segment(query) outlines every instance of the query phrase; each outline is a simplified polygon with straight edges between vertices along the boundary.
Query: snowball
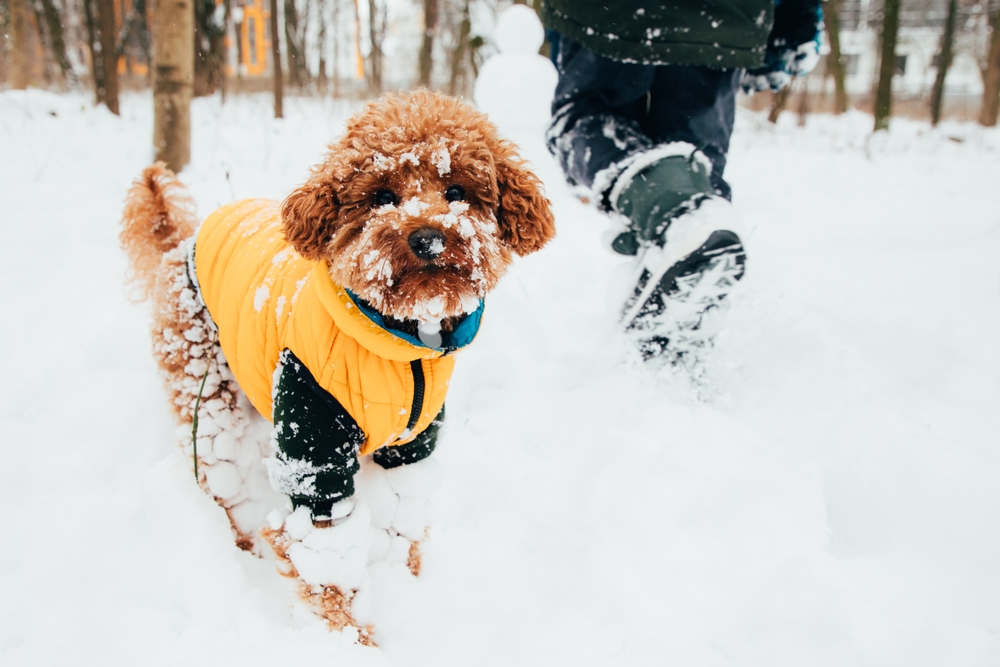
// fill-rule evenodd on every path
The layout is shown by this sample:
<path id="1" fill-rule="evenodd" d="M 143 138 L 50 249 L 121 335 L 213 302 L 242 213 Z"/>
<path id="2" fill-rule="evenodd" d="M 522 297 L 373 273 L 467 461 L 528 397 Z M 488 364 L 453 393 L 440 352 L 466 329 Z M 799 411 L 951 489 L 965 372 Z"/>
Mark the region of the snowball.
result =
<path id="1" fill-rule="evenodd" d="M 345 498 L 332 505 L 329 517 L 330 519 L 335 520 L 345 517 L 351 514 L 355 507 L 355 500 L 351 498 Z"/>
<path id="2" fill-rule="evenodd" d="M 213 495 L 223 499 L 230 499 L 239 494 L 242 486 L 242 481 L 237 468 L 231 463 L 221 461 L 204 468 L 209 489 Z"/>
<path id="3" fill-rule="evenodd" d="M 372 525 L 377 528 L 389 528 L 398 504 L 398 496 L 392 489 L 385 470 L 376 464 L 364 465 L 355 477 L 356 487 L 355 497 L 364 502 L 370 508 Z"/>
<path id="4" fill-rule="evenodd" d="M 240 409 L 232 409 L 226 402 L 221 399 L 213 399 L 202 403 L 202 407 L 207 410 L 212 419 L 222 430 L 227 431 L 234 432 L 240 425 L 242 415 Z M 206 383 L 205 393 L 209 393 L 208 384 Z"/>
<path id="5" fill-rule="evenodd" d="M 197 455 L 201 462 L 207 465 L 214 465 L 218 460 L 213 450 L 213 440 L 209 437 L 199 437 L 196 442 L 197 448 Z M 187 446 L 190 442 L 190 438 L 185 438 L 183 441 L 186 450 Z M 195 453 L 192 450 L 192 455 Z"/>
<path id="6" fill-rule="evenodd" d="M 239 450 L 239 445 L 237 439 L 227 432 L 223 431 L 214 437 L 212 448 L 217 458 L 227 461 L 236 461 Z"/>
<path id="7" fill-rule="evenodd" d="M 315 528 L 301 540 L 303 545 L 314 551 L 327 551 L 339 553 L 345 553 L 353 547 L 358 539 L 357 522 L 347 521 L 342 525 L 322 529 Z"/>
<path id="8" fill-rule="evenodd" d="M 427 526 L 426 515 L 426 500 L 422 498 L 400 498 L 391 526 L 400 534 L 412 541 L 417 541 L 423 538 Z"/>
<path id="9" fill-rule="evenodd" d="M 425 498 L 436 492 L 443 482 L 443 469 L 440 463 L 434 458 L 427 458 L 420 461 L 390 469 L 385 471 L 386 476 L 394 492 L 403 498 Z"/>
<path id="10" fill-rule="evenodd" d="M 346 590 L 358 589 L 365 574 L 365 568 L 372 537 L 370 526 L 370 514 L 364 502 L 358 502 L 351 513 L 341 523 L 327 528 L 314 528 L 307 508 L 300 508 L 286 519 L 285 528 L 289 536 L 293 536 L 289 523 L 299 534 L 306 528 L 303 524 L 308 520 L 309 527 L 300 541 L 288 547 L 288 555 L 303 581 L 313 585 L 334 585 Z"/>
<path id="11" fill-rule="evenodd" d="M 289 537 L 294 540 L 301 540 L 309 534 L 313 529 L 313 525 L 310 510 L 304 506 L 300 506 L 293 511 L 285 520 L 285 530 Z"/>
<path id="12" fill-rule="evenodd" d="M 266 518 L 269 527 L 273 530 L 278 530 L 282 527 L 289 512 L 287 508 L 276 508 L 269 512 Z"/>
<path id="13" fill-rule="evenodd" d="M 384 561 L 391 564 L 400 564 L 405 565 L 409 558 L 411 542 L 404 537 L 398 535 L 390 537 L 389 547 L 384 557 Z"/>
<path id="14" fill-rule="evenodd" d="M 388 553 L 390 546 L 391 538 L 387 532 L 383 529 L 376 529 L 372 531 L 372 538 L 368 554 L 368 559 L 371 563 L 383 561 Z"/>
<path id="15" fill-rule="evenodd" d="M 347 572 L 343 572 L 344 558 L 336 553 L 317 552 L 308 548 L 301 543 L 294 543 L 286 550 L 289 558 L 303 580 L 307 583 L 315 585 L 331 584 L 344 578 Z"/>
<path id="16" fill-rule="evenodd" d="M 201 448 L 201 438 L 211 438 L 222 432 L 221 428 L 210 415 L 205 415 L 199 409 L 199 419 L 197 433 L 199 440 L 199 448 Z M 190 438 L 190 432 L 188 432 L 187 437 Z M 212 447 L 211 443 L 209 446 Z"/>

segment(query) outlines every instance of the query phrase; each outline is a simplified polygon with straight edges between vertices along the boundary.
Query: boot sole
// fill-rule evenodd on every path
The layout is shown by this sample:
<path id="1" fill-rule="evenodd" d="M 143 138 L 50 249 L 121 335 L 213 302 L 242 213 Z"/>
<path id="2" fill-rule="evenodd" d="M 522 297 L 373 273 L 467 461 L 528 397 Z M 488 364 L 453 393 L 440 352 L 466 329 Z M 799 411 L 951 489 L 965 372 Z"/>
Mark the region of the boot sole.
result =
<path id="1" fill-rule="evenodd" d="M 668 267 L 658 276 L 652 271 L 644 268 L 632 297 L 625 303 L 624 318 L 626 331 L 636 338 L 644 359 L 668 354 L 673 362 L 709 343 L 715 332 L 705 325 L 707 315 L 719 309 L 723 301 L 744 275 L 746 255 L 739 237 L 734 232 L 721 230 L 713 232 L 705 242 L 693 252 Z"/>

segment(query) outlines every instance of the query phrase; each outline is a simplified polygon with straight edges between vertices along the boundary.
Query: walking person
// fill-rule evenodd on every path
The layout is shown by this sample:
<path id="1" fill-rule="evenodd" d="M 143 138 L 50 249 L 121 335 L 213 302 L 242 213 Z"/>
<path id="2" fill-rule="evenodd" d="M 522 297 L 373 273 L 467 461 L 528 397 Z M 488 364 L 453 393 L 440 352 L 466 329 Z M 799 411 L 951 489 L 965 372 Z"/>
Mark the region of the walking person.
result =
<path id="1" fill-rule="evenodd" d="M 610 245 L 618 253 L 637 256 L 637 282 L 623 309 L 625 329 L 636 339 L 644 358 L 660 357 L 677 364 L 711 339 L 710 318 L 743 275 L 746 257 L 730 204 L 731 190 L 723 175 L 734 122 L 737 91 L 781 90 L 796 76 L 807 74 L 816 65 L 822 22 L 821 0 L 677 0 L 670 2 L 643 0 L 544 0 L 541 14 L 548 31 L 558 78 L 546 144 L 561 166 L 569 183 L 588 192 L 588 197 L 622 227 Z"/>

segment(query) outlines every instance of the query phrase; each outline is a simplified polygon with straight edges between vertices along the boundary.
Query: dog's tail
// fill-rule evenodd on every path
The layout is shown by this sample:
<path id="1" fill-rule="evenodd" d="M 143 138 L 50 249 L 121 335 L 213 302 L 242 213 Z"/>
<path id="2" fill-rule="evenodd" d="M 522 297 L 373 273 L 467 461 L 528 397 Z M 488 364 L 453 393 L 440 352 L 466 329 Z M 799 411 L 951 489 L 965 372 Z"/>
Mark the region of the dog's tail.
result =
<path id="1" fill-rule="evenodd" d="M 184 186 L 163 162 L 158 162 L 144 170 L 129 190 L 123 213 L 120 242 L 129 259 L 128 282 L 134 287 L 137 300 L 142 301 L 149 297 L 155 284 L 157 271 L 163 255 L 176 247 L 185 239 L 193 235 L 197 222 L 194 202 Z"/>

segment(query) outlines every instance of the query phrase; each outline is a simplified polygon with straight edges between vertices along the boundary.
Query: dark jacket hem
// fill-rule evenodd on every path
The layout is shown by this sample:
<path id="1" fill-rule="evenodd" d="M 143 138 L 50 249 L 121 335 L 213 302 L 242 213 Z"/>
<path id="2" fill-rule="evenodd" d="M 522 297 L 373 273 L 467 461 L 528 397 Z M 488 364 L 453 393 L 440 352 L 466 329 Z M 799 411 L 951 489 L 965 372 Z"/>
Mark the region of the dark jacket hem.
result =
<path id="1" fill-rule="evenodd" d="M 600 54 L 617 61 L 656 65 L 692 65 L 721 70 L 740 68 L 760 68 L 764 64 L 765 44 L 755 48 L 718 46 L 713 43 L 702 43 L 678 40 L 668 41 L 634 42 L 608 35 L 559 15 L 546 6 L 543 10 L 543 20 L 546 26 Z"/>

